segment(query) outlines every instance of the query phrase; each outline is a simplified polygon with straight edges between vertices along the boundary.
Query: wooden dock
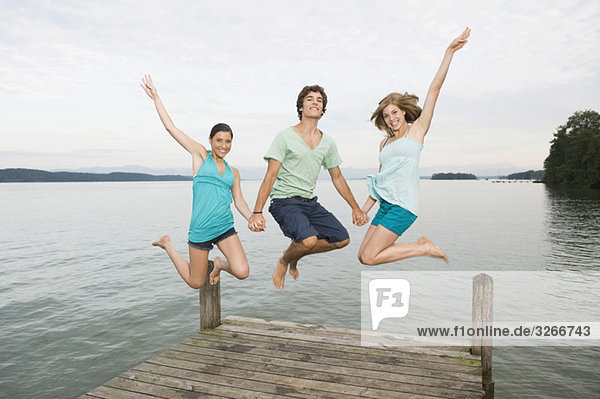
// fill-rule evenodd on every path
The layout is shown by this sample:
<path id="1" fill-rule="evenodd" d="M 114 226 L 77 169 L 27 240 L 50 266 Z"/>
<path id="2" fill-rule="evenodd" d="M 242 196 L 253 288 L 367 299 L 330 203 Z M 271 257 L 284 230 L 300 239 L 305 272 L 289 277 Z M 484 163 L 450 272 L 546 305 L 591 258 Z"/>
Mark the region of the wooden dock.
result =
<path id="1" fill-rule="evenodd" d="M 482 356 L 471 355 L 468 348 L 386 348 L 361 346 L 360 331 L 315 325 L 230 316 L 221 321 L 220 312 L 215 328 L 206 328 L 180 344 L 118 376 L 81 397 L 86 399 L 99 398 L 249 398 L 265 399 L 286 398 L 470 398 L 493 398 L 493 384 L 484 392 L 486 378 L 482 379 Z M 220 300 L 217 287 L 203 287 L 201 294 L 201 312 L 217 315 L 213 308 Z"/>

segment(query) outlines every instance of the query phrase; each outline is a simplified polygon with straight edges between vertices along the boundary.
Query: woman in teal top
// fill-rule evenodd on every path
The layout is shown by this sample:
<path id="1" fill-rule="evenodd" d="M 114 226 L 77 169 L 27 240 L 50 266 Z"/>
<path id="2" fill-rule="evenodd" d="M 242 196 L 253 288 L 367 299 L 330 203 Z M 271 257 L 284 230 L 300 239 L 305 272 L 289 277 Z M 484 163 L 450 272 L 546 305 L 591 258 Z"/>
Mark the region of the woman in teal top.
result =
<path id="1" fill-rule="evenodd" d="M 380 144 L 380 168 L 379 173 L 367 177 L 369 196 L 362 209 L 365 213 L 370 211 L 376 201 L 380 201 L 380 207 L 361 244 L 358 255 L 359 261 L 367 265 L 376 265 L 416 256 L 434 256 L 450 262 L 445 253 L 429 239 L 422 237 L 414 243 L 395 243 L 399 236 L 410 227 L 417 217 L 418 213 L 419 179 L 419 159 L 425 136 L 430 126 L 436 101 L 452 60 L 454 53 L 465 45 L 470 34 L 470 29 L 466 28 L 461 35 L 452 41 L 446 50 L 441 64 L 430 86 L 422 110 L 417 104 L 418 96 L 407 94 L 391 93 L 381 100 L 371 118 L 378 129 L 386 132 L 387 136 Z"/>
<path id="2" fill-rule="evenodd" d="M 210 285 L 219 281 L 221 271 L 225 271 L 240 279 L 245 279 L 249 273 L 249 265 L 244 251 L 233 225 L 233 215 L 230 207 L 232 200 L 242 216 L 249 220 L 252 214 L 242 194 L 238 170 L 230 166 L 224 159 L 231 149 L 233 134 L 229 126 L 222 123 L 215 125 L 210 132 L 209 139 L 212 150 L 207 151 L 205 147 L 192 139 L 176 127 L 169 116 L 152 82 L 150 75 L 146 75 L 142 80 L 141 86 L 153 101 L 163 125 L 172 137 L 191 154 L 194 175 L 193 182 L 193 201 L 192 214 L 188 236 L 189 254 L 189 261 L 177 252 L 167 234 L 151 244 L 165 249 L 183 280 L 193 289 L 201 288 L 205 282 L 208 263 L 208 254 L 215 243 L 227 260 L 214 256 L 214 269 L 210 275 Z"/>

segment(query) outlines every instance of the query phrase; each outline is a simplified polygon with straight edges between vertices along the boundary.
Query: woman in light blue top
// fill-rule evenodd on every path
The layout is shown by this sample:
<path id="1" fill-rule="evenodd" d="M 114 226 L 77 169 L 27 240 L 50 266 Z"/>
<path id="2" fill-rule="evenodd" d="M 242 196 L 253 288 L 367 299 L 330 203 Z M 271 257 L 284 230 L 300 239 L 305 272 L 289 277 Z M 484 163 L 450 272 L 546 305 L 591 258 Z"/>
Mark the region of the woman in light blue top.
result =
<path id="1" fill-rule="evenodd" d="M 391 93 L 381 100 L 371 118 L 378 129 L 387 132 L 387 137 L 380 143 L 380 169 L 378 174 L 369 176 L 367 180 L 369 196 L 362 209 L 365 213 L 370 211 L 376 201 L 380 201 L 380 207 L 367 232 L 359 249 L 358 258 L 361 263 L 368 265 L 376 265 L 416 256 L 434 256 L 450 262 L 445 253 L 429 239 L 422 237 L 414 243 L 395 243 L 399 236 L 413 224 L 418 214 L 419 178 L 419 159 L 425 136 L 430 126 L 436 101 L 452 60 L 454 53 L 466 44 L 471 31 L 467 27 L 461 35 L 452 41 L 446 50 L 441 64 L 430 86 L 422 110 L 417 104 L 418 96 L 407 94 Z"/>
<path id="2" fill-rule="evenodd" d="M 141 86 L 153 101 L 163 125 L 172 137 L 191 154 L 194 175 L 193 182 L 193 195 L 192 214 L 188 236 L 189 254 L 189 261 L 179 254 L 171 242 L 170 238 L 167 234 L 151 244 L 165 249 L 183 280 L 193 289 L 201 288 L 205 283 L 208 264 L 208 254 L 215 243 L 227 260 L 214 256 L 214 268 L 209 277 L 211 285 L 219 281 L 221 271 L 225 271 L 240 279 L 245 279 L 249 273 L 249 265 L 237 233 L 233 227 L 233 216 L 230 206 L 232 200 L 242 216 L 249 220 L 252 214 L 242 194 L 238 170 L 230 166 L 224 159 L 231 149 L 233 133 L 230 127 L 222 122 L 213 127 L 209 136 L 209 140 L 212 150 L 208 152 L 205 147 L 192 139 L 182 131 L 175 127 L 164 106 L 151 79 L 150 75 L 146 75 L 142 80 Z"/>

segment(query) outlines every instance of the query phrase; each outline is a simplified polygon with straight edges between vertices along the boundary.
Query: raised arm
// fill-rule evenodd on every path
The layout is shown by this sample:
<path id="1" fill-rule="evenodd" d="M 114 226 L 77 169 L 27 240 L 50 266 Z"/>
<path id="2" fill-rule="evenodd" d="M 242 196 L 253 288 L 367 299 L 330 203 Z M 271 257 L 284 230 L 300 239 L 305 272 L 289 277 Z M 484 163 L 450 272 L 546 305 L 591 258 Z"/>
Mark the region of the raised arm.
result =
<path id="1" fill-rule="evenodd" d="M 168 114 L 164 105 L 161 100 L 153 83 L 150 75 L 146 75 L 142 78 L 142 82 L 140 85 L 146 93 L 153 101 L 162 123 L 171 136 L 185 149 L 193 156 L 199 156 L 202 161 L 208 156 L 206 149 L 203 145 L 190 138 L 189 136 L 175 126 L 172 120 Z"/>
<path id="2" fill-rule="evenodd" d="M 420 117 L 413 123 L 411 130 L 413 134 L 417 134 L 422 140 L 426 134 L 430 126 L 435 106 L 443 83 L 446 77 L 452 59 L 455 52 L 463 47 L 467 43 L 471 30 L 467 27 L 461 34 L 450 43 L 445 52 L 440 66 L 429 88 Z"/>
<path id="3" fill-rule="evenodd" d="M 234 204 L 236 208 L 243 217 L 249 222 L 252 215 L 252 212 L 249 207 L 243 196 L 241 188 L 240 177 L 239 171 L 235 168 L 231 167 L 235 177 L 234 183 L 232 187 L 232 193 Z"/>

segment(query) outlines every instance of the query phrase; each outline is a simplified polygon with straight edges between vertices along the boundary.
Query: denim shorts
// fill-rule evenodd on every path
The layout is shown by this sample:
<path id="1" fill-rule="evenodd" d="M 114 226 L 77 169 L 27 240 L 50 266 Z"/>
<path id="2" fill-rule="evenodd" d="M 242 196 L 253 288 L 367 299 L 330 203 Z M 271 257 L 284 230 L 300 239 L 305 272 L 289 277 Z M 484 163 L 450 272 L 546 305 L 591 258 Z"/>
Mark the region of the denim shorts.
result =
<path id="1" fill-rule="evenodd" d="M 188 245 L 194 248 L 204 250 L 209 250 L 209 251 L 213 249 L 213 245 L 235 234 L 237 234 L 236 230 L 232 226 L 232 228 L 228 230 L 224 233 L 210 240 L 203 242 L 196 243 L 194 242 L 188 241 Z"/>
<path id="2" fill-rule="evenodd" d="M 412 225 L 417 218 L 417 216 L 400 206 L 389 203 L 381 199 L 379 209 L 371 223 L 373 226 L 381 225 L 400 236 Z"/>
<path id="3" fill-rule="evenodd" d="M 269 211 L 279 225 L 284 235 L 296 242 L 300 242 L 309 237 L 316 236 L 320 239 L 325 239 L 328 243 L 340 242 L 349 238 L 348 232 L 335 216 L 328 211 L 317 201 L 317 196 L 310 199 L 282 198 L 272 199 L 269 207 Z"/>

